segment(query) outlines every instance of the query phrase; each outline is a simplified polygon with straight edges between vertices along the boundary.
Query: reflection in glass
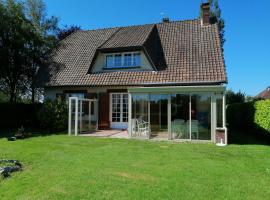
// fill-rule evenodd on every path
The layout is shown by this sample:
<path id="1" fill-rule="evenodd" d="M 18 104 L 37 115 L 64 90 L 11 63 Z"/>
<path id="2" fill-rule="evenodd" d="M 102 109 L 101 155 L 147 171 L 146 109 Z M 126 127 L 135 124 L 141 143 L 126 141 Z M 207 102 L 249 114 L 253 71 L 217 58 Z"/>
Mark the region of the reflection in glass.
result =
<path id="1" fill-rule="evenodd" d="M 171 125 L 172 139 L 190 139 L 189 126 L 189 95 L 187 94 L 173 94 L 171 97 Z"/>
<path id="2" fill-rule="evenodd" d="M 191 139 L 196 140 L 211 140 L 211 95 L 207 94 L 197 94 L 191 96 L 191 119 L 192 117 L 191 124 Z"/>
<path id="3" fill-rule="evenodd" d="M 156 95 L 150 95 L 150 114 L 151 134 L 150 138 L 161 138 L 168 139 L 168 117 L 167 112 L 168 96 L 166 95 L 158 94 Z"/>
<path id="4" fill-rule="evenodd" d="M 134 137 L 140 137 L 149 138 L 150 136 L 151 129 L 150 128 L 150 123 L 148 117 L 149 95 L 141 94 L 135 94 L 133 95 L 132 96 L 132 110 L 131 129 L 131 136 Z"/>

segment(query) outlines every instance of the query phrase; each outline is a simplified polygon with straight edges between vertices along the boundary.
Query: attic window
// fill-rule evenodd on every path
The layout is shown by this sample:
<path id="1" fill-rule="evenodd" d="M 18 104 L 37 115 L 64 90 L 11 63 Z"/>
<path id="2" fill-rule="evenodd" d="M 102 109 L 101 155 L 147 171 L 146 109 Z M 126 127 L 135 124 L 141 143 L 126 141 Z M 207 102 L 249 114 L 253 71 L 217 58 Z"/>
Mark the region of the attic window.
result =
<path id="1" fill-rule="evenodd" d="M 108 54 L 106 55 L 106 59 L 105 68 L 108 69 L 122 68 L 126 68 L 139 67 L 141 64 L 141 54 L 138 52 L 130 52 L 128 53 L 122 53 Z"/>

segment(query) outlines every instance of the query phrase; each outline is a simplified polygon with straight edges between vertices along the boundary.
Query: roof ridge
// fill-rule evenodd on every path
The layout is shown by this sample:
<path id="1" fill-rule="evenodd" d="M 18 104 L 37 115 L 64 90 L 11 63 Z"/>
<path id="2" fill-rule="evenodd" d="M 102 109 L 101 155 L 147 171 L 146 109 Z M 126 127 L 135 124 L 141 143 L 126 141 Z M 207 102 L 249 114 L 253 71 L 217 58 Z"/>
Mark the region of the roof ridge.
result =
<path id="1" fill-rule="evenodd" d="M 79 30 L 75 32 L 86 32 L 93 31 L 104 30 L 115 29 L 124 28 L 135 27 L 151 25 L 155 25 L 164 24 L 164 22 L 157 22 L 159 23 L 155 23 L 139 24 L 135 25 L 137 24 L 132 25 L 122 26 L 109 27 L 105 28 L 90 29 L 86 30 Z M 182 22 L 198 21 L 199 20 L 197 17 L 196 19 L 192 19 L 180 20 L 173 20 L 165 23 L 169 24 L 172 23 L 180 22 L 184 23 Z"/>

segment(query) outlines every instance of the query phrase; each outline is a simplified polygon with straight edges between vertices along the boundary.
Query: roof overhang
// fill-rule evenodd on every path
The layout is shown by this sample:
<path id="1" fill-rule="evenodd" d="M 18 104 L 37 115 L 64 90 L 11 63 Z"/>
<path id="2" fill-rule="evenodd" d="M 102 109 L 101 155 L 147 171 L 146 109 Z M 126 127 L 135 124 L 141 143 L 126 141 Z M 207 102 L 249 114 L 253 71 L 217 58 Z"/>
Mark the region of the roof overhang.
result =
<path id="1" fill-rule="evenodd" d="M 219 86 L 215 86 L 209 85 L 207 86 L 178 86 L 160 87 L 132 87 L 128 88 L 128 92 L 131 93 L 164 93 L 162 94 L 169 93 L 183 93 L 190 92 L 188 93 L 197 92 L 218 92 L 218 93 L 222 92 L 222 93 L 226 91 L 226 86 L 221 85 Z"/>

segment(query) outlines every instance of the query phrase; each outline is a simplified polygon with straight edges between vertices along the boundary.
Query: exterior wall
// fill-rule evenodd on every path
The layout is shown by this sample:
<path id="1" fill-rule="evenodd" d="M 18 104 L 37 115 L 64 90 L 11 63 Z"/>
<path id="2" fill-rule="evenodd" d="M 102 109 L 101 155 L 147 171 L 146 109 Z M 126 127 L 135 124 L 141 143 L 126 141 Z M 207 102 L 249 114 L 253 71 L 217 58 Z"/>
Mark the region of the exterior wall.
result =
<path id="1" fill-rule="evenodd" d="M 110 69 L 111 70 L 106 70 L 102 69 L 105 67 L 105 54 L 99 53 L 97 57 L 94 65 L 93 66 L 92 71 L 93 73 L 104 72 L 119 71 L 119 69 L 114 70 Z M 143 52 L 144 51 L 139 51 L 141 54 L 141 67 L 139 68 L 131 69 L 127 68 L 125 69 L 121 69 L 121 71 L 136 71 L 141 70 L 152 71 L 153 69 L 153 68 L 149 62 L 147 58 Z"/>

